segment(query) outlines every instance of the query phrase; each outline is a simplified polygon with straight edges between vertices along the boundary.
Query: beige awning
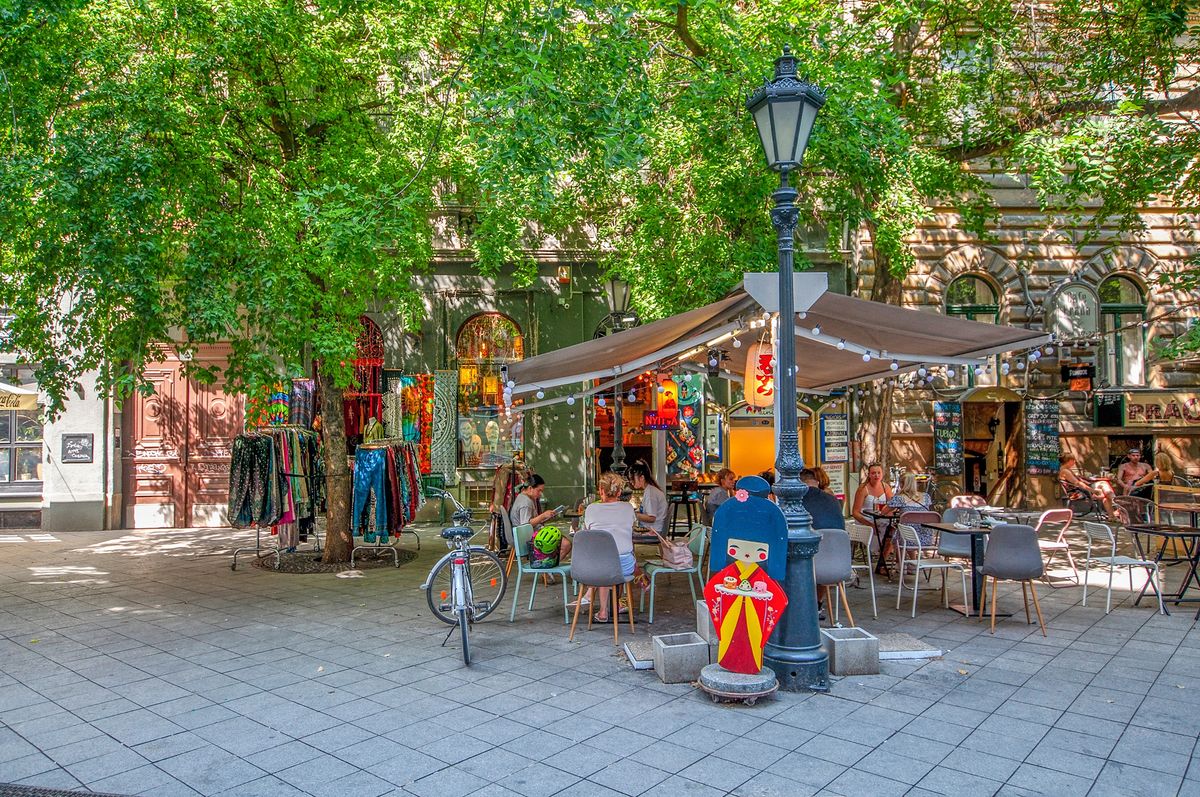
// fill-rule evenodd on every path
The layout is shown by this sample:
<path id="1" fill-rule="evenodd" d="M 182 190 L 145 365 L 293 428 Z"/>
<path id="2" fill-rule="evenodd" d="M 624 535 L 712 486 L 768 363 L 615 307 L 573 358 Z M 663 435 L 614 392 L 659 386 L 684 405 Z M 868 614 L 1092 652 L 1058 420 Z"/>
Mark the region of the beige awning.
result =
<path id="1" fill-rule="evenodd" d="M 1038 330 L 976 322 L 924 310 L 905 308 L 826 292 L 820 296 L 803 317 L 796 316 L 795 332 L 798 391 L 820 392 L 913 370 L 923 364 L 971 365 L 984 362 L 990 355 L 1030 348 L 1049 341 L 1049 334 Z M 675 368 L 682 361 L 702 362 L 712 349 L 723 351 L 730 371 L 742 372 L 746 345 L 764 335 L 762 307 L 740 289 L 718 302 L 639 327 L 536 356 L 508 367 L 514 396 L 579 384 L 576 394 L 590 393 L 620 379 L 646 370 Z M 593 379 L 602 381 L 600 386 L 584 386 Z M 744 345 L 733 346 L 736 337 Z"/>
<path id="2" fill-rule="evenodd" d="M 36 409 L 38 405 L 38 396 L 37 391 L 0 382 L 0 410 L 29 410 Z"/>

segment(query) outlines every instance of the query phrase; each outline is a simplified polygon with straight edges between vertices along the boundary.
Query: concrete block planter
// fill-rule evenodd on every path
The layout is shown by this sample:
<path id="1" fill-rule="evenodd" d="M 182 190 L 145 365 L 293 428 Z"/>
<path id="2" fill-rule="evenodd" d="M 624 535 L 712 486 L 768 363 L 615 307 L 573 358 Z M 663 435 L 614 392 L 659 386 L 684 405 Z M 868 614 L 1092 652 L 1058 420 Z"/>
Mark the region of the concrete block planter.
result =
<path id="1" fill-rule="evenodd" d="M 828 654 L 830 674 L 840 676 L 878 674 L 880 670 L 879 661 L 879 638 L 860 628 L 821 628 L 822 646 Z"/>
<path id="2" fill-rule="evenodd" d="M 665 683 L 684 683 L 694 681 L 698 678 L 702 669 L 709 664 L 709 643 L 697 634 L 692 632 L 678 634 L 662 635 L 652 637 L 654 669 L 661 680 Z"/>
<path id="3" fill-rule="evenodd" d="M 696 633 L 704 640 L 710 642 L 717 642 L 718 638 L 707 604 L 704 600 L 698 600 L 695 602 L 696 614 Z"/>

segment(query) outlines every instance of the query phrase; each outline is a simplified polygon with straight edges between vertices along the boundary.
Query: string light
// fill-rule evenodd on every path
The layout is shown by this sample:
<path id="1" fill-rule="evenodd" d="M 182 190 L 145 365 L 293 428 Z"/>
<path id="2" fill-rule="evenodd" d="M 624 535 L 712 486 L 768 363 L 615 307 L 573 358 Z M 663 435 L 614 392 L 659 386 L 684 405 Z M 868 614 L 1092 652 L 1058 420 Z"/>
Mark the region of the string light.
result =
<path id="1" fill-rule="evenodd" d="M 925 377 L 928 373 L 926 367 L 922 366 L 918 368 L 917 373 L 918 377 Z"/>
<path id="2" fill-rule="evenodd" d="M 635 392 L 631 390 L 627 396 L 627 401 L 630 403 L 636 403 L 636 396 Z"/>
<path id="3" fill-rule="evenodd" d="M 569 395 L 566 400 L 566 405 L 571 406 L 575 404 L 575 398 L 573 395 Z"/>
<path id="4" fill-rule="evenodd" d="M 811 332 L 814 337 L 820 336 L 821 332 L 820 324 L 818 323 L 812 328 Z"/>
<path id="5" fill-rule="evenodd" d="M 844 350 L 846 345 L 845 339 L 842 339 L 837 343 L 836 348 L 839 350 Z"/>
<path id="6" fill-rule="evenodd" d="M 890 364 L 889 368 L 893 371 L 898 370 L 899 364 L 897 360 L 893 359 Z"/>
<path id="7" fill-rule="evenodd" d="M 536 398 L 540 400 L 545 398 L 545 392 L 542 390 L 538 390 L 535 394 Z"/>
<path id="8" fill-rule="evenodd" d="M 871 358 L 871 356 L 869 352 L 865 352 L 862 354 L 862 358 L 863 362 L 870 362 Z"/>
<path id="9" fill-rule="evenodd" d="M 732 342 L 733 349 L 734 348 L 740 348 L 742 344 L 741 343 L 740 339 L 736 338 L 734 338 Z"/>

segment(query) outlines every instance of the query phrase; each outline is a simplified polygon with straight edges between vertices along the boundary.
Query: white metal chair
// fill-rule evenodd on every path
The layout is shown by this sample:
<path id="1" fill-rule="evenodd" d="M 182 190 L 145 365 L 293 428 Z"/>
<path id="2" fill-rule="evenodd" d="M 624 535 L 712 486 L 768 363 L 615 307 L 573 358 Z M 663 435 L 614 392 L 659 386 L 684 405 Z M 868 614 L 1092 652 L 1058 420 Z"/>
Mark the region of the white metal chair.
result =
<path id="1" fill-rule="evenodd" d="M 1059 551 L 1064 552 L 1074 574 L 1076 584 L 1079 583 L 1078 569 L 1073 559 L 1067 539 L 1066 534 L 1075 514 L 1069 509 L 1052 509 L 1043 512 L 1038 521 L 1035 530 L 1039 537 L 1038 542 L 1039 548 L 1045 555 L 1044 578 L 1050 583 L 1048 574 L 1050 562 Z M 1044 539 L 1043 535 L 1054 535 L 1054 539 Z"/>
<path id="2" fill-rule="evenodd" d="M 942 572 L 942 592 L 944 606 L 949 607 L 946 586 L 946 570 L 958 570 L 960 574 L 965 605 L 969 605 L 964 567 L 960 564 L 937 557 L 933 546 L 922 546 L 916 529 L 909 525 L 903 523 L 898 526 L 899 542 L 899 578 L 896 609 L 900 608 L 903 593 L 905 573 L 911 567 L 914 579 L 912 609 L 911 617 L 915 617 L 921 570 L 931 571 L 938 570 Z"/>
<path id="3" fill-rule="evenodd" d="M 680 569 L 672 568 L 660 559 L 647 560 L 643 565 L 643 570 L 650 582 L 649 591 L 650 605 L 648 622 L 653 624 L 656 592 L 656 580 L 659 575 L 668 575 L 681 574 L 687 576 L 693 604 L 696 600 L 696 591 L 693 580 L 700 581 L 701 568 L 705 558 L 709 529 L 701 524 L 695 524 L 690 531 L 687 544 L 692 553 L 693 559 L 693 567 Z M 647 590 L 642 590 L 639 602 L 639 611 L 644 610 Z M 700 586 L 702 591 L 704 585 L 701 581 Z"/>
<path id="4" fill-rule="evenodd" d="M 1087 540 L 1087 549 L 1084 567 L 1083 594 L 1082 605 L 1086 606 L 1087 599 L 1089 567 L 1092 562 L 1108 566 L 1109 574 L 1106 597 L 1106 615 L 1111 611 L 1112 584 L 1115 568 L 1125 568 L 1129 571 L 1130 593 L 1134 590 L 1132 573 L 1134 568 L 1145 568 L 1158 600 L 1160 614 L 1166 614 L 1159 586 L 1160 572 L 1156 562 L 1116 554 L 1116 536 L 1109 524 L 1087 521 L 1083 521 L 1083 527 Z M 1098 543 L 1102 550 L 1107 547 L 1110 555 L 1092 557 L 1093 542 Z"/>
<path id="5" fill-rule="evenodd" d="M 864 553 L 866 564 L 852 564 L 852 570 L 857 571 L 865 570 L 868 578 L 872 602 L 873 617 L 878 620 L 875 586 L 873 578 L 874 565 L 872 559 L 871 547 L 875 540 L 873 530 L 869 526 L 855 522 L 849 521 L 846 529 L 852 545 L 861 545 Z"/>

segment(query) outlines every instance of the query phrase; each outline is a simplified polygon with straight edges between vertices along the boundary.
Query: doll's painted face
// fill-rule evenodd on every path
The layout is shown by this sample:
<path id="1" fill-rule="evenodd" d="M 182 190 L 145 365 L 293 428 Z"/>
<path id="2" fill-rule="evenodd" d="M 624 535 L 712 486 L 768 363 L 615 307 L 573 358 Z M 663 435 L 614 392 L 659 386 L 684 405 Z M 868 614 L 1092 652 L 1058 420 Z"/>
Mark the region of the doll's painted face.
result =
<path id="1" fill-rule="evenodd" d="M 768 557 L 769 547 L 766 543 L 750 541 L 734 538 L 730 538 L 728 542 L 728 554 L 732 558 L 741 562 L 763 565 Z"/>

